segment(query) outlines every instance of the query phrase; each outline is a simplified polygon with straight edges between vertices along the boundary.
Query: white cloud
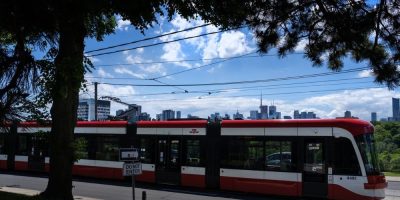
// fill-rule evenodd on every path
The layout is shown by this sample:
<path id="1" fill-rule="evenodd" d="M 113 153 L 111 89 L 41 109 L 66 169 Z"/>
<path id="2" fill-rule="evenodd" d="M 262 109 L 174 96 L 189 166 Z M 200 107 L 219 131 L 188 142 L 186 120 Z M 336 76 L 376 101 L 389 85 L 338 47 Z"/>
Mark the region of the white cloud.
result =
<path id="1" fill-rule="evenodd" d="M 138 67 L 144 72 L 154 74 L 166 75 L 166 71 L 165 67 L 161 64 L 154 64 L 150 65 L 142 65 Z"/>
<path id="2" fill-rule="evenodd" d="M 90 61 L 93 63 L 97 63 L 101 62 L 101 60 L 95 57 L 89 57 Z"/>
<path id="3" fill-rule="evenodd" d="M 126 96 L 133 95 L 136 93 L 135 89 L 131 86 L 115 86 L 111 85 L 99 84 L 98 89 L 100 95 L 103 96 L 116 96 L 114 97 L 122 96 Z"/>
<path id="4" fill-rule="evenodd" d="M 164 53 L 161 57 L 161 59 L 168 61 L 172 61 L 181 60 L 185 59 L 185 55 L 182 50 L 181 48 L 181 44 L 179 42 L 175 42 L 173 43 L 169 43 L 164 45 L 163 47 Z M 187 68 L 189 68 L 192 66 L 186 62 L 177 62 L 173 64 Z"/>
<path id="5" fill-rule="evenodd" d="M 370 77 L 374 75 L 373 74 L 372 70 L 364 70 L 358 73 L 358 77 L 362 77 L 362 78 L 366 77 Z"/>
<path id="6" fill-rule="evenodd" d="M 134 72 L 124 67 L 116 67 L 114 70 L 115 73 L 122 74 L 127 74 L 129 75 L 140 79 L 144 79 L 146 76 L 145 74 L 137 73 Z"/>
<path id="7" fill-rule="evenodd" d="M 128 64 L 132 64 L 139 63 L 143 61 L 143 59 L 142 59 L 138 56 L 136 56 L 125 54 L 128 55 L 125 59 L 128 63 Z"/>
<path id="8" fill-rule="evenodd" d="M 131 26 L 131 24 L 129 20 L 123 20 L 122 18 L 118 18 L 117 16 L 117 28 L 122 31 L 126 31 L 129 30 L 129 26 Z"/>
<path id="9" fill-rule="evenodd" d="M 137 69 L 140 73 L 140 74 L 144 76 L 148 76 L 149 74 L 153 74 L 166 75 L 166 69 L 161 63 L 158 63 L 154 64 L 143 64 L 145 65 L 139 64 L 136 66 L 138 67 Z M 129 64 L 142 63 L 148 63 L 153 61 L 144 59 L 140 56 L 136 55 L 136 56 L 131 55 L 127 55 L 125 59 Z"/>
<path id="10" fill-rule="evenodd" d="M 88 57 L 89 55 L 88 54 L 84 54 L 84 56 L 85 56 L 93 63 L 98 63 L 102 61 L 98 58 L 94 57 Z"/>
<path id="11" fill-rule="evenodd" d="M 221 38 L 218 45 L 218 50 L 219 56 L 224 58 L 229 57 L 240 55 L 247 53 L 253 50 L 248 44 L 246 40 L 246 37 L 244 33 L 239 31 L 228 31 L 230 32 L 225 32 L 221 34 Z"/>
<path id="12" fill-rule="evenodd" d="M 136 52 L 140 54 L 142 54 L 144 52 L 144 48 L 139 48 L 135 50 L 137 51 Z"/>
<path id="13" fill-rule="evenodd" d="M 295 48 L 294 51 L 297 52 L 304 52 L 304 50 L 306 46 L 308 41 L 305 39 L 302 40 L 301 39 Z"/>
<path id="14" fill-rule="evenodd" d="M 202 54 L 203 59 L 209 59 L 214 58 L 219 56 L 218 51 L 218 41 L 219 39 L 218 34 L 214 34 L 212 35 L 208 35 L 206 44 L 203 50 L 203 56 Z M 217 28 L 213 27 L 207 27 L 207 32 L 211 32 L 217 30 Z M 208 60 L 207 62 L 209 62 Z"/>
<path id="15" fill-rule="evenodd" d="M 100 67 L 97 71 L 98 75 L 103 78 L 113 78 L 114 76 L 109 73 L 107 73 L 104 69 Z"/>

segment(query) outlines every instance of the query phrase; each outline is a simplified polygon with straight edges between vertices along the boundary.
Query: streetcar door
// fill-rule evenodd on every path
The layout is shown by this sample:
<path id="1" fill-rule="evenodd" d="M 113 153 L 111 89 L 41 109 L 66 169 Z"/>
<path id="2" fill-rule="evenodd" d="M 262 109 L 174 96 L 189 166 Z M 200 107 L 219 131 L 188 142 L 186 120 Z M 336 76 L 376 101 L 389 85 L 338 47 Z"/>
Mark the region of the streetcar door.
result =
<path id="1" fill-rule="evenodd" d="M 304 139 L 304 155 L 303 178 L 303 196 L 314 197 L 326 197 L 328 189 L 326 167 L 326 142 L 322 139 Z"/>
<path id="2" fill-rule="evenodd" d="M 30 153 L 28 157 L 28 167 L 30 170 L 37 171 L 44 171 L 45 169 L 45 156 L 47 149 L 46 150 L 47 147 L 45 138 L 40 136 L 33 136 L 31 139 L 31 146 Z"/>
<path id="3" fill-rule="evenodd" d="M 160 138 L 157 142 L 158 147 L 157 151 L 156 170 L 156 179 L 157 183 L 168 184 L 179 185 L 180 183 L 181 153 L 181 141 L 177 138 Z"/>

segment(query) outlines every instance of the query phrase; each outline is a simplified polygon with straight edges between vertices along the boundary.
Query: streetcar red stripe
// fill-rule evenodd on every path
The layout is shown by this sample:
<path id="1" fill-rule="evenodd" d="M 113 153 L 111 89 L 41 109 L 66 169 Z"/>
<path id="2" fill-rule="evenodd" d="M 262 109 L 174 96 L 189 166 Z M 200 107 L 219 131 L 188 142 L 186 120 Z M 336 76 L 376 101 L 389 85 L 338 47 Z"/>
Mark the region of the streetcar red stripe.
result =
<path id="1" fill-rule="evenodd" d="M 74 165 L 73 168 L 73 174 L 76 175 L 90 177 L 102 178 L 109 179 L 116 179 L 123 180 L 124 178 L 122 175 L 122 169 L 115 168 L 97 167 L 88 166 L 78 165 Z"/>
<path id="2" fill-rule="evenodd" d="M 134 176 L 136 177 L 134 178 L 138 181 L 151 183 L 155 183 L 155 172 L 151 171 L 145 171 L 143 170 L 141 175 Z"/>
<path id="3" fill-rule="evenodd" d="M 373 197 L 360 195 L 353 192 L 339 185 L 333 184 L 329 184 L 328 187 L 328 197 L 329 199 L 342 200 L 374 200 L 383 199 L 383 196 L 382 198 L 378 197 Z"/>
<path id="4" fill-rule="evenodd" d="M 19 161 L 15 161 L 15 170 L 28 170 L 28 163 L 26 162 Z"/>
<path id="5" fill-rule="evenodd" d="M 189 120 L 187 121 L 141 121 L 137 122 L 137 126 L 140 127 L 147 127 L 174 128 L 202 128 L 207 126 L 208 122 L 205 120 Z"/>
<path id="6" fill-rule="evenodd" d="M 221 189 L 226 190 L 238 191 L 243 192 L 249 192 L 261 194 L 279 195 L 288 196 L 300 196 L 301 190 L 298 189 L 303 185 L 299 182 L 285 181 L 270 180 L 252 179 L 244 178 L 224 177 L 220 177 L 220 185 Z"/>
<path id="7" fill-rule="evenodd" d="M 7 169 L 7 160 L 0 160 L 0 169 Z"/>
<path id="8" fill-rule="evenodd" d="M 203 175 L 186 174 L 182 174 L 181 177 L 181 184 L 184 186 L 197 187 L 201 188 L 205 188 L 205 176 Z"/>

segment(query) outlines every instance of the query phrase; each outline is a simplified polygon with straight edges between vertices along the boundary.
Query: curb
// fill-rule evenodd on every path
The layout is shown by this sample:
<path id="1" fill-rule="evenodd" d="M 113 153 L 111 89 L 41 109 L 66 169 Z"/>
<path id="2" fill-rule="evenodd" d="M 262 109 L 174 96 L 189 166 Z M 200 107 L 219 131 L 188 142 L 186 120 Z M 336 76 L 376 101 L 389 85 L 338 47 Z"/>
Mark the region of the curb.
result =
<path id="1" fill-rule="evenodd" d="M 396 182 L 400 182 L 400 177 L 385 176 L 386 180 L 387 181 Z"/>
<path id="2" fill-rule="evenodd" d="M 19 194 L 29 196 L 34 196 L 40 194 L 40 191 L 28 189 L 19 188 L 11 187 L 0 187 L 0 191 L 5 192 Z M 91 198 L 79 196 L 74 196 L 74 199 L 77 200 L 101 200 L 99 199 Z"/>

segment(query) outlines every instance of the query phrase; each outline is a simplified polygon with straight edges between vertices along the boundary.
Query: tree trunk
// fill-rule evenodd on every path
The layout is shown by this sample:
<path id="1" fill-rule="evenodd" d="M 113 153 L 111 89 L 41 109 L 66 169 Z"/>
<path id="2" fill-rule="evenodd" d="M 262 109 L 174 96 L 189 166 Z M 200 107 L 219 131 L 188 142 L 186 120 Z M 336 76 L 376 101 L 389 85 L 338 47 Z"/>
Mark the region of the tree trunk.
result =
<path id="1" fill-rule="evenodd" d="M 46 189 L 42 194 L 45 198 L 52 199 L 73 200 L 72 189 L 72 168 L 74 160 L 73 155 L 73 150 L 74 130 L 77 118 L 77 110 L 79 98 L 79 91 L 84 74 L 83 62 L 83 58 L 85 31 L 84 20 L 83 14 L 77 12 L 71 12 L 74 10 L 73 6 L 64 6 L 59 14 L 59 51 L 55 60 L 55 75 L 56 79 L 51 92 L 53 103 L 51 108 L 52 124 L 50 144 L 50 168 L 48 185 Z"/>

